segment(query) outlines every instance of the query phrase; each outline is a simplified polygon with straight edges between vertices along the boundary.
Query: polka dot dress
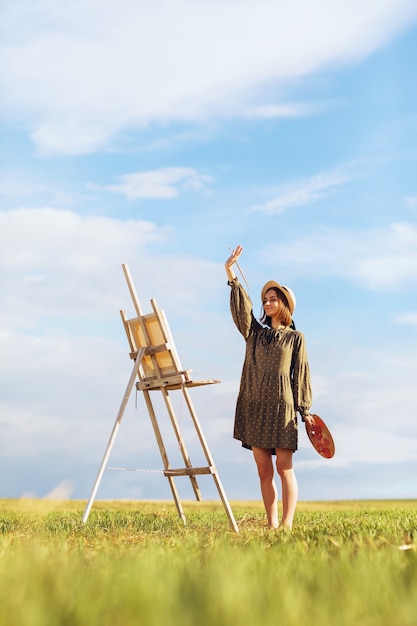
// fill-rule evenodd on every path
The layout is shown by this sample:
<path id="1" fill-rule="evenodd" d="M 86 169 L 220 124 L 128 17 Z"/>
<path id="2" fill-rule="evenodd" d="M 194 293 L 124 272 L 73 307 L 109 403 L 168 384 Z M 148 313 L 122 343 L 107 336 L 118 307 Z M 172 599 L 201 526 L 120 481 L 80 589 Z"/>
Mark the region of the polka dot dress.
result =
<path id="1" fill-rule="evenodd" d="M 303 415 L 309 411 L 312 401 L 310 374 L 303 334 L 288 327 L 278 330 L 262 326 L 254 317 L 251 300 L 237 278 L 228 283 L 231 287 L 231 311 L 234 322 L 246 341 L 246 350 L 235 414 L 234 437 L 242 442 L 243 447 L 286 448 L 295 451 L 298 446 L 298 428 L 296 411 Z"/>

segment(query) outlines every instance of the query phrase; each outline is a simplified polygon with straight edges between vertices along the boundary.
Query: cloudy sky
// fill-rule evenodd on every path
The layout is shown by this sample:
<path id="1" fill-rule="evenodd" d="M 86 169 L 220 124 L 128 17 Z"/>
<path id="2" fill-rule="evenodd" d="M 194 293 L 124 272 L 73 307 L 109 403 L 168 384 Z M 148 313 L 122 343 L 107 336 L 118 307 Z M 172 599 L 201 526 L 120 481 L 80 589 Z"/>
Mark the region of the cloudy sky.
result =
<path id="1" fill-rule="evenodd" d="M 224 263 L 231 246 L 244 245 L 241 266 L 248 281 L 256 315 L 260 310 L 260 287 L 271 278 L 291 286 L 297 296 L 296 325 L 305 333 L 313 378 L 314 410 L 330 425 L 337 446 L 334 460 L 323 460 L 313 450 L 302 427 L 295 462 L 302 500 L 416 497 L 417 423 L 415 416 L 417 313 L 417 8 L 414 0 L 294 0 L 290 3 L 277 0 L 79 0 L 5 0 L 1 18 L 0 341 L 0 497 L 49 496 L 88 498 L 133 365 L 118 310 L 135 315 L 121 266 L 127 262 L 145 313 L 153 297 L 166 313 L 183 366 L 193 370 L 194 378 L 219 378 L 220 384 L 192 390 L 192 398 L 229 499 L 259 499 L 258 479 L 251 455 L 232 439 L 233 417 L 245 345 L 231 321 Z M 148 470 L 162 467 L 143 397 L 132 395 L 110 461 L 109 466 Z M 103 475 L 98 498 L 171 498 L 166 480 L 161 473 L 108 471 Z M 174 394 L 173 402 L 194 466 L 203 463 L 183 401 Z M 202 477 L 200 484 L 205 499 L 218 498 L 211 477 Z M 180 464 L 171 433 L 166 427 L 167 445 L 172 467 Z M 176 480 L 183 499 L 193 497 L 187 479 Z M 157 397 L 155 401 L 164 430 L 168 419 Z"/>

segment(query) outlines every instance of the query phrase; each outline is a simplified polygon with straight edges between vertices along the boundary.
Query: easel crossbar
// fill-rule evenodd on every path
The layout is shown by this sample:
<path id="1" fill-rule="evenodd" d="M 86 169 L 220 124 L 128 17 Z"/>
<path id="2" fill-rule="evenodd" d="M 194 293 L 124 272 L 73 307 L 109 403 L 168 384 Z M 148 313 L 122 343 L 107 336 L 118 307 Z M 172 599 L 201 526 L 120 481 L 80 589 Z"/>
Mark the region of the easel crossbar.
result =
<path id="1" fill-rule="evenodd" d="M 196 467 L 173 469 L 167 469 L 163 472 L 165 476 L 188 476 L 208 474 L 215 474 L 217 469 L 213 466 L 209 466 L 207 467 Z"/>
<path id="2" fill-rule="evenodd" d="M 220 383 L 220 380 L 212 379 L 200 380 L 196 381 L 192 380 L 186 380 L 185 382 L 181 376 L 173 376 L 169 378 L 148 380 L 144 382 L 140 382 L 136 383 L 136 390 L 160 390 L 163 388 L 170 390 L 177 390 L 183 388 L 190 388 L 194 387 Z"/>
<path id="3" fill-rule="evenodd" d="M 153 469 L 128 468 L 124 467 L 115 467 L 109 466 L 105 469 L 116 471 L 128 471 L 141 473 L 158 473 L 163 474 L 166 476 L 190 476 L 194 475 L 215 474 L 217 470 L 214 466 L 201 467 L 179 468 L 168 468 L 163 470 Z"/>
<path id="4" fill-rule="evenodd" d="M 135 468 L 117 467 L 113 467 L 109 466 L 105 469 L 115 471 L 126 471 L 142 473 L 158 473 L 163 474 L 165 470 L 157 469 L 145 469 Z"/>

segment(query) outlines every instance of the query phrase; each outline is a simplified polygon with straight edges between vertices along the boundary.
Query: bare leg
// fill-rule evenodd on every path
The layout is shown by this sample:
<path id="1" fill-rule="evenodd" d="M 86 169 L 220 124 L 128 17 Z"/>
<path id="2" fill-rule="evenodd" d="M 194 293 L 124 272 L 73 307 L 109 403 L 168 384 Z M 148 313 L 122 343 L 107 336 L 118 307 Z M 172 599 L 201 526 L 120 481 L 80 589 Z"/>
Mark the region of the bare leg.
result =
<path id="1" fill-rule="evenodd" d="M 274 468 L 270 450 L 262 448 L 253 447 L 253 454 L 257 465 L 258 473 L 260 479 L 261 491 L 269 528 L 273 529 L 278 527 L 278 515 L 277 492 L 274 477 Z"/>
<path id="2" fill-rule="evenodd" d="M 281 480 L 282 490 L 282 518 L 279 525 L 283 527 L 292 530 L 293 519 L 295 512 L 298 496 L 298 486 L 292 463 L 293 451 L 286 449 L 276 449 L 277 458 L 276 462 L 277 470 Z"/>

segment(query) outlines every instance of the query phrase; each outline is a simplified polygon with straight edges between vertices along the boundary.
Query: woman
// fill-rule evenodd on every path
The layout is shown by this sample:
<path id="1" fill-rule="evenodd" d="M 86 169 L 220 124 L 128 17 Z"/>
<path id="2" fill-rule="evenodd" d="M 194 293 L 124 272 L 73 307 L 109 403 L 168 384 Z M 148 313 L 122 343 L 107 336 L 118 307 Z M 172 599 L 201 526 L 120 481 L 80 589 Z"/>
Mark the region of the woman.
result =
<path id="1" fill-rule="evenodd" d="M 262 290 L 263 316 L 261 320 L 265 325 L 260 324 L 254 317 L 250 298 L 236 277 L 233 267 L 243 250 L 241 246 L 237 246 L 225 263 L 228 283 L 231 287 L 231 310 L 234 322 L 246 341 L 246 351 L 236 409 L 234 431 L 234 438 L 240 440 L 245 448 L 252 449 L 260 480 L 261 490 L 269 528 L 274 529 L 280 527 L 291 531 L 298 495 L 298 486 L 293 467 L 292 458 L 298 444 L 297 410 L 304 421 L 314 425 L 314 419 L 309 412 L 312 402 L 310 374 L 303 334 L 295 330 L 292 318 L 296 303 L 294 293 L 289 289 L 272 280 L 265 284 Z M 276 454 L 276 465 L 282 488 L 282 518 L 278 521 L 277 489 L 275 484 L 272 454 Z"/>

